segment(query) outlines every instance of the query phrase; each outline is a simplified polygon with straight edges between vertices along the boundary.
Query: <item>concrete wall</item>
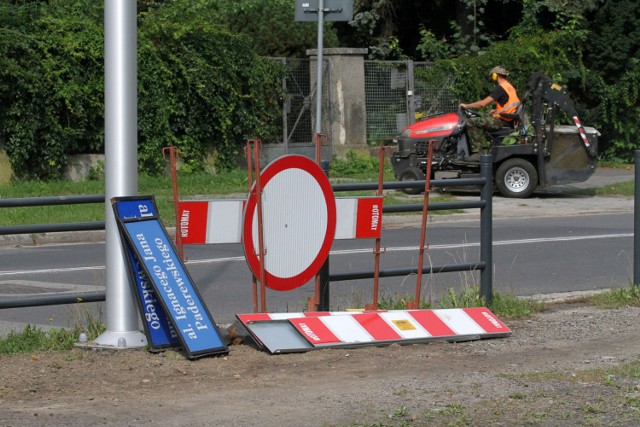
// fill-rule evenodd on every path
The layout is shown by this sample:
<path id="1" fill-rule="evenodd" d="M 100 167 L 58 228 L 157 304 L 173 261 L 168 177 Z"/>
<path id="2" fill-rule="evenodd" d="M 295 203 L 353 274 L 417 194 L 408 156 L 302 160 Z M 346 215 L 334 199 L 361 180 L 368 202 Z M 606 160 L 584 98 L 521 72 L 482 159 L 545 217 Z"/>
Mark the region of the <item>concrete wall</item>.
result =
<path id="1" fill-rule="evenodd" d="M 64 179 L 77 182 L 82 181 L 88 178 L 92 169 L 100 168 L 104 169 L 104 155 L 94 154 L 83 154 L 71 156 L 68 163 L 65 168 L 63 174 Z M 0 146 L 0 184 L 5 184 L 9 182 L 12 176 L 12 169 L 4 147 Z"/>
<path id="2" fill-rule="evenodd" d="M 101 169 L 104 174 L 104 164 L 105 156 L 101 154 L 81 154 L 77 155 L 71 156 L 67 164 L 63 173 L 64 179 L 76 182 L 82 181 L 88 178 L 92 169 Z"/>
<path id="3" fill-rule="evenodd" d="M 11 178 L 12 174 L 12 169 L 10 164 L 9 159 L 4 148 L 0 146 L 0 184 L 5 184 L 9 182 Z"/>
<path id="4" fill-rule="evenodd" d="M 351 150 L 360 151 L 368 151 L 366 140 L 366 116 L 365 93 L 364 60 L 367 50 L 362 48 L 332 48 L 323 50 L 324 59 L 329 62 L 330 72 L 323 75 L 323 80 L 328 77 L 323 95 L 322 132 L 328 134 L 333 147 L 333 153 L 339 158 L 344 158 L 346 153 Z M 317 60 L 317 48 L 306 51 L 312 62 L 311 71 L 312 87 L 318 78 L 315 64 Z M 311 106 L 314 130 L 315 128 L 316 105 L 314 101 Z"/>

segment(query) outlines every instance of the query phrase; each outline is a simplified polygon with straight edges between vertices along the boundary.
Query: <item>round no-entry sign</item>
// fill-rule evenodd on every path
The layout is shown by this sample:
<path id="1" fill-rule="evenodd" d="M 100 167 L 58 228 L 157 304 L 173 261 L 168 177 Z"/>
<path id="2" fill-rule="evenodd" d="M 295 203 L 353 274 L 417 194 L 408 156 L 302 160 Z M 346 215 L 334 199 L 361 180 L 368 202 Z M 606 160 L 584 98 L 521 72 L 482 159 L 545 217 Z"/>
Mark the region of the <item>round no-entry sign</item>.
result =
<path id="1" fill-rule="evenodd" d="M 264 255 L 261 259 L 259 252 L 259 237 L 256 184 L 252 188 L 244 210 L 242 241 L 246 259 L 253 274 L 260 279 L 260 262 L 264 261 L 265 286 L 275 290 L 291 290 L 303 285 L 317 273 L 329 254 L 336 228 L 336 210 L 335 199 L 328 179 L 320 167 L 308 158 L 300 155 L 287 155 L 276 160 L 268 165 L 260 175 L 262 191 L 261 206 L 262 206 Z"/>

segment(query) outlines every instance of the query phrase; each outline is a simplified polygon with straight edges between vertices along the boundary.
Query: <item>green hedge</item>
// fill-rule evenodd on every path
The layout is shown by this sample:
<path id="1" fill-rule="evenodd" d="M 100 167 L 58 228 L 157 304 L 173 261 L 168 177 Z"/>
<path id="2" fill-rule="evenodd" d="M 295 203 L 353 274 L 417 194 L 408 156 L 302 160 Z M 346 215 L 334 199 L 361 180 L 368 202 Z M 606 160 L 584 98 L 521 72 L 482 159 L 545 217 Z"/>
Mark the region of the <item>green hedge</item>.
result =
<path id="1" fill-rule="evenodd" d="M 163 171 L 162 146 L 179 146 L 187 169 L 201 170 L 206 153 L 214 153 L 215 168 L 231 167 L 240 148 L 250 136 L 268 141 L 277 136 L 275 122 L 280 118 L 279 93 L 281 73 L 278 63 L 255 55 L 248 40 L 217 26 L 207 1 L 160 3 L 139 15 L 138 41 L 139 125 L 138 143 L 139 165 L 142 172 L 156 174 Z M 93 0 L 51 0 L 47 2 L 3 3 L 0 7 L 0 137 L 4 141 L 16 178 L 56 179 L 60 177 L 68 156 L 77 153 L 104 153 L 104 91 L 103 4 Z"/>

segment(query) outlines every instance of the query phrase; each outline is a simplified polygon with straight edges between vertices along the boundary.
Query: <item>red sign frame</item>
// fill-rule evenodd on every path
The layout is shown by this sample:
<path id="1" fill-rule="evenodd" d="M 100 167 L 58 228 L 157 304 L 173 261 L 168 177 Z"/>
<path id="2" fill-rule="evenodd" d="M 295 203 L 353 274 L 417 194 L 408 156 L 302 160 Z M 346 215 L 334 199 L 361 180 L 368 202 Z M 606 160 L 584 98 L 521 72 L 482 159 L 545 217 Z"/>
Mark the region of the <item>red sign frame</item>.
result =
<path id="1" fill-rule="evenodd" d="M 299 169 L 310 175 L 318 185 L 321 191 L 327 207 L 327 221 L 323 240 L 317 254 L 309 265 L 299 273 L 291 277 L 281 277 L 273 274 L 265 269 L 265 286 L 275 290 L 283 291 L 295 289 L 305 284 L 317 273 L 328 256 L 333 242 L 336 228 L 336 210 L 335 199 L 331 185 L 323 170 L 318 165 L 308 158 L 300 155 L 287 155 L 276 160 L 267 166 L 260 175 L 261 185 L 263 190 L 268 186 L 270 181 L 279 174 L 290 169 Z M 253 244 L 253 218 L 256 213 L 257 203 L 256 184 L 254 183 L 245 206 L 243 223 L 242 242 L 247 262 L 254 276 L 260 277 L 260 261 L 259 251 Z M 299 236 L 301 240 L 305 236 Z"/>

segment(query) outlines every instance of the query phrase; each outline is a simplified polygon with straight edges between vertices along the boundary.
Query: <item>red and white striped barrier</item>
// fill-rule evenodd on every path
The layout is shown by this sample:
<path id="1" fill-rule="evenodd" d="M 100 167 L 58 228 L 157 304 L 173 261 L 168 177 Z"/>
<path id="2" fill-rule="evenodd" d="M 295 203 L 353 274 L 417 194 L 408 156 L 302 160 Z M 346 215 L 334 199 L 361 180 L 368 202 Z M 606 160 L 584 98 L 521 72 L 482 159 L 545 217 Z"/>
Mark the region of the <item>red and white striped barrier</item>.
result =
<path id="1" fill-rule="evenodd" d="M 576 115 L 572 118 L 574 122 L 574 123 L 578 130 L 580 137 L 581 138 L 583 143 L 588 149 L 591 148 L 591 144 L 589 140 L 588 139 L 586 132 L 579 119 Z"/>
<path id="2" fill-rule="evenodd" d="M 350 239 L 377 238 L 381 237 L 383 197 L 363 197 L 361 198 L 336 198 L 337 223 L 336 228 L 335 239 Z"/>
<path id="3" fill-rule="evenodd" d="M 238 315 L 237 317 L 257 341 L 273 353 L 281 353 L 295 351 L 306 351 L 318 348 L 389 344 L 407 342 L 426 342 L 439 339 L 452 340 L 463 340 L 504 337 L 511 335 L 511 330 L 487 308 L 466 308 L 460 309 L 410 310 L 354 312 L 284 313 Z M 269 329 L 269 324 L 273 324 L 279 333 L 273 334 Z M 290 327 L 284 328 L 282 323 L 287 323 Z"/>
<path id="4" fill-rule="evenodd" d="M 180 232 L 183 244 L 204 244 L 241 243 L 243 211 L 246 200 L 213 200 L 211 201 L 179 201 Z M 336 226 L 335 239 L 352 239 L 377 238 L 381 236 L 383 197 L 363 197 L 361 198 L 336 198 Z"/>
<path id="5" fill-rule="evenodd" d="M 183 245 L 184 244 L 241 243 L 242 216 L 245 200 L 216 200 L 214 201 L 179 201 L 180 232 Z"/>

